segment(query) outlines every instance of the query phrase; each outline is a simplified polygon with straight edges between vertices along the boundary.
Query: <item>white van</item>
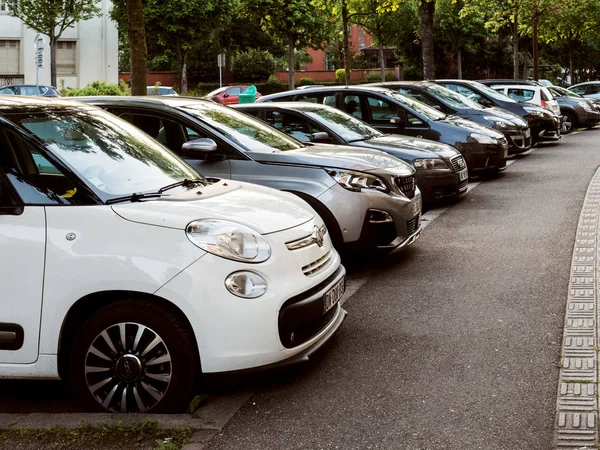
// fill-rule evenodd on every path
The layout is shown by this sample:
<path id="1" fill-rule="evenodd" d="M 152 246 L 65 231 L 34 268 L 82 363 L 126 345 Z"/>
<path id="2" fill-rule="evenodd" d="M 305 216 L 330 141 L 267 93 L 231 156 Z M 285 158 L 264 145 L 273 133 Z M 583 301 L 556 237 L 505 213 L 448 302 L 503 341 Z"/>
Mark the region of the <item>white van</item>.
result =
<path id="1" fill-rule="evenodd" d="M 304 201 L 290 194 L 239 182 L 205 178 L 137 128 L 95 107 L 73 102 L 0 96 L 0 355 L 0 378 L 67 378 L 82 403 L 90 409 L 115 412 L 182 411 L 203 374 L 237 371 L 304 361 L 337 331 L 346 314 L 338 302 L 344 291 L 345 273 L 322 220 Z"/>

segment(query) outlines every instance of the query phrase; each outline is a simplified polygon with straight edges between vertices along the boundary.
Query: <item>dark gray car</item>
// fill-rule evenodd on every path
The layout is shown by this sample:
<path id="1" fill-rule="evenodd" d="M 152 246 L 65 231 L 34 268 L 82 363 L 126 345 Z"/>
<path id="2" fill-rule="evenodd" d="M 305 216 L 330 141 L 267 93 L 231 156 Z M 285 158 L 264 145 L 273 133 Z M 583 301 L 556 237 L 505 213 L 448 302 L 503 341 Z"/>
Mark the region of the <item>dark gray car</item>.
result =
<path id="1" fill-rule="evenodd" d="M 497 172 L 505 169 L 508 144 L 505 137 L 500 133 L 492 129 L 461 118 L 449 116 L 416 100 L 389 89 L 373 87 L 347 86 L 333 86 L 329 87 L 290 91 L 264 96 L 257 100 L 258 103 L 288 101 L 306 101 L 334 106 L 366 122 L 382 132 L 423 138 L 447 144 L 456 148 L 465 158 L 470 176 L 485 172 Z"/>
<path id="2" fill-rule="evenodd" d="M 591 127 L 597 124 L 600 120 L 600 106 L 594 102 L 594 99 L 589 99 L 581 96 L 567 89 L 556 86 L 547 87 L 558 101 L 563 119 L 563 131 L 566 133 L 570 132 L 572 129 L 580 127 Z"/>
<path id="3" fill-rule="evenodd" d="M 386 152 L 403 160 L 415 167 L 418 185 L 423 197 L 423 203 L 428 204 L 443 199 L 453 199 L 467 193 L 468 172 L 464 158 L 456 149 L 448 145 L 427 140 L 397 135 L 384 134 L 358 119 L 330 106 L 303 102 L 267 102 L 231 106 L 259 118 L 275 128 L 303 142 L 314 142 L 345 145 L 363 148 L 372 148 Z"/>
<path id="4" fill-rule="evenodd" d="M 376 150 L 360 150 L 345 146 L 308 146 L 243 113 L 207 100 L 165 96 L 155 97 L 80 97 L 80 101 L 99 106 L 135 125 L 182 157 L 199 172 L 207 176 L 231 179 L 259 184 L 293 193 L 307 201 L 325 221 L 335 246 L 342 251 L 391 250 L 411 244 L 420 234 L 421 195 L 415 180 L 415 170 L 400 159 Z"/>

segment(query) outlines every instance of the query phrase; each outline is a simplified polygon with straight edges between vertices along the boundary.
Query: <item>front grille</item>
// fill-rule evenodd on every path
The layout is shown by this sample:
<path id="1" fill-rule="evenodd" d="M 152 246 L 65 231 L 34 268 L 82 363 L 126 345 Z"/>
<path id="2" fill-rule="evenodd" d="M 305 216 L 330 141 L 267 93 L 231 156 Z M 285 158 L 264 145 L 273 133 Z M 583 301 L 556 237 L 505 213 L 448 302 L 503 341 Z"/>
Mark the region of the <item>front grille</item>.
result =
<path id="1" fill-rule="evenodd" d="M 314 321 L 297 328 L 290 332 L 280 337 L 285 348 L 290 348 L 301 345 L 315 336 L 328 326 L 340 308 L 339 304 L 333 307 L 322 316 Z"/>
<path id="2" fill-rule="evenodd" d="M 458 172 L 466 168 L 466 163 L 463 157 L 461 156 L 454 156 L 450 161 L 452 165 L 455 172 Z"/>
<path id="3" fill-rule="evenodd" d="M 331 262 L 333 253 L 330 249 L 326 254 L 309 264 L 302 267 L 303 274 L 309 277 L 313 277 L 317 275 L 327 268 Z"/>
<path id="4" fill-rule="evenodd" d="M 401 177 L 396 177 L 395 181 L 397 186 L 404 195 L 410 199 L 414 198 L 416 187 L 416 183 L 415 176 L 411 176 Z"/>
<path id="5" fill-rule="evenodd" d="M 409 236 L 416 232 L 418 230 L 420 223 L 420 214 L 418 214 L 418 215 L 408 221 L 407 222 L 407 231 Z"/>
<path id="6" fill-rule="evenodd" d="M 467 188 L 468 184 L 468 179 L 466 179 L 459 182 L 458 187 L 459 192 L 461 192 Z"/>

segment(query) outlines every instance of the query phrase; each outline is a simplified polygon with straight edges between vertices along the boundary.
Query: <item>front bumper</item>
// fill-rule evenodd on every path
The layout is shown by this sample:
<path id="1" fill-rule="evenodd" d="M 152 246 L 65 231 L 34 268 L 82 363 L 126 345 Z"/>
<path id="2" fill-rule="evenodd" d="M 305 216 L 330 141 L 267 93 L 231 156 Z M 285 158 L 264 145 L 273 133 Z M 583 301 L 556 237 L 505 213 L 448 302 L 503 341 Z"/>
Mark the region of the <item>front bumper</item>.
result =
<path id="1" fill-rule="evenodd" d="M 286 243 L 303 238 L 311 234 L 313 227 L 322 225 L 321 219 L 317 215 L 313 220 L 294 228 L 266 235 L 272 250 L 271 258 L 260 264 L 237 263 L 211 254 L 205 255 L 158 290 L 156 294 L 178 306 L 189 320 L 196 337 L 203 373 L 225 372 L 256 368 L 281 363 L 308 350 L 333 334 L 346 314 L 337 303 L 331 309 L 335 311 L 324 319 L 315 314 L 315 304 L 325 305 L 325 295 L 345 277 L 345 271 L 327 233 L 322 248 L 315 243 L 296 250 L 288 250 Z M 223 281 L 232 273 L 241 270 L 250 270 L 260 275 L 267 281 L 268 289 L 264 295 L 255 299 L 240 298 L 227 291 Z M 291 311 L 295 326 L 302 329 L 302 339 L 288 347 L 282 342 L 280 314 L 291 302 L 310 306 L 312 313 L 307 315 L 304 307 Z M 313 271 L 314 262 L 331 255 L 319 271 Z"/>
<path id="2" fill-rule="evenodd" d="M 415 229 L 413 229 L 415 217 L 420 217 L 422 207 L 420 190 L 417 188 L 412 199 L 394 192 L 386 193 L 373 190 L 363 190 L 359 192 L 350 192 L 337 184 L 319 197 L 320 201 L 329 209 L 337 220 L 344 238 L 344 249 L 353 252 L 366 252 L 378 249 L 393 249 L 401 245 L 410 238 Z"/>
<path id="3" fill-rule="evenodd" d="M 506 160 L 508 152 L 508 144 L 483 144 L 476 142 L 464 142 L 458 144 L 457 148 L 460 152 L 464 156 L 468 166 L 469 174 L 474 175 L 490 172 L 497 172 L 506 169 Z"/>
<path id="4" fill-rule="evenodd" d="M 560 129 L 561 131 L 561 120 L 557 117 L 536 117 L 529 115 L 528 120 L 531 130 L 533 141 L 555 141 L 561 139 Z"/>
<path id="5" fill-rule="evenodd" d="M 523 153 L 531 149 L 532 142 L 531 131 L 529 127 L 522 130 L 512 130 L 502 131 L 507 140 L 508 144 L 508 154 L 510 155 Z"/>
<path id="6" fill-rule="evenodd" d="M 449 168 L 447 169 L 417 169 L 416 174 L 417 184 L 421 191 L 423 204 L 427 204 L 442 200 L 453 199 L 460 197 L 466 194 L 468 189 L 468 170 L 462 157 L 459 155 L 450 159 L 443 159 Z"/>

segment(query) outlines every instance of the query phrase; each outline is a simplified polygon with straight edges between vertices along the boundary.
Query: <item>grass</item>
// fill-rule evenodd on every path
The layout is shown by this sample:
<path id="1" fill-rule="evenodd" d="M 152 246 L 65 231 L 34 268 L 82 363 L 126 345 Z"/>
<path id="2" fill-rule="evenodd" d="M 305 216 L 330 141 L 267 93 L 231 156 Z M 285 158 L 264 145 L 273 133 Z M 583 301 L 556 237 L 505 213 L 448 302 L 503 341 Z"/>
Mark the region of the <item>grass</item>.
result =
<path id="1" fill-rule="evenodd" d="M 188 427 L 174 430 L 167 430 L 159 429 L 157 423 L 153 421 L 147 421 L 139 424 L 129 426 L 121 424 L 99 425 L 87 425 L 78 427 L 74 429 L 56 428 L 34 430 L 13 428 L 0 431 L 0 449 L 20 450 L 31 449 L 58 450 L 125 450 L 129 449 L 142 450 L 179 450 L 192 436 L 194 430 Z"/>

